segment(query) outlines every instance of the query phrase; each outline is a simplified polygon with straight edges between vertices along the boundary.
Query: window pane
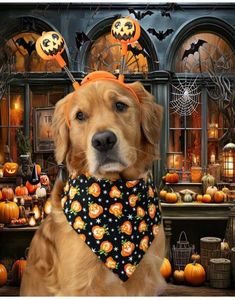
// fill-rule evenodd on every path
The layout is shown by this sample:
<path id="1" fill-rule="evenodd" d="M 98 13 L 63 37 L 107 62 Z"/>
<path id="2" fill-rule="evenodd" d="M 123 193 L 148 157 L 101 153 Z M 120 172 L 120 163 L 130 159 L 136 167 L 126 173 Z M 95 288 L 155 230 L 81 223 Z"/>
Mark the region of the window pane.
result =
<path id="1" fill-rule="evenodd" d="M 200 165 L 201 163 L 201 130 L 187 130 L 186 133 L 186 140 L 187 158 L 191 165 Z"/>
<path id="2" fill-rule="evenodd" d="M 5 161 L 4 149 L 4 145 L 6 145 L 8 140 L 8 128 L 0 128 L 0 163 L 4 163 Z"/>
<path id="3" fill-rule="evenodd" d="M 10 133 L 10 151 L 13 161 L 17 162 L 19 158 L 18 150 L 16 142 L 16 132 L 18 128 L 11 128 L 9 129 Z M 23 131 L 23 128 L 22 129 Z"/>
<path id="4" fill-rule="evenodd" d="M 4 96 L 0 102 L 0 126 L 7 126 L 8 124 L 8 98 Z"/>
<path id="5" fill-rule="evenodd" d="M 10 125 L 17 126 L 23 126 L 24 110 L 23 90 L 22 88 L 21 88 L 15 88 L 11 90 L 10 105 Z"/>
<path id="6" fill-rule="evenodd" d="M 170 117 L 169 120 L 170 124 L 170 128 L 184 128 L 184 117 L 181 116 L 174 112 L 173 112 L 172 108 L 170 108 L 170 112 L 169 113 Z"/>
<path id="7" fill-rule="evenodd" d="M 169 152 L 180 152 L 184 153 L 184 130 L 179 130 L 175 129 L 177 130 L 170 130 L 169 147 Z"/>

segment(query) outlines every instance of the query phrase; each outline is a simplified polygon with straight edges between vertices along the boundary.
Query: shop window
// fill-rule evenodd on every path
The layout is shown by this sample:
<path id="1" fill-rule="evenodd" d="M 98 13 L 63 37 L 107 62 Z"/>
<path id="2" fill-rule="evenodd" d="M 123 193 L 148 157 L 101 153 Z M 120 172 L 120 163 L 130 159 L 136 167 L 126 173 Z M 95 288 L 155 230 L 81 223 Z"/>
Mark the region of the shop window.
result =
<path id="1" fill-rule="evenodd" d="M 102 70 L 111 72 L 119 74 L 121 58 L 120 44 L 114 42 L 112 37 L 110 33 L 106 33 L 101 36 L 93 43 L 89 53 L 87 59 L 86 71 L 89 72 L 97 70 Z M 146 57 L 149 54 L 142 48 L 141 44 L 137 42 L 129 46 L 129 50 L 127 55 L 126 62 L 125 73 L 148 73 L 148 62 Z"/>
<path id="2" fill-rule="evenodd" d="M 11 38 L 6 42 L 4 46 L 1 47 L 0 52 L 1 53 L 0 58 L 0 66 L 5 62 L 6 57 L 11 57 L 11 71 L 14 72 L 60 72 L 61 69 L 58 64 L 55 60 L 51 60 L 47 61 L 40 58 L 36 52 L 35 47 L 35 43 L 40 35 L 35 33 L 31 33 L 20 33 Z"/>
<path id="3" fill-rule="evenodd" d="M 211 164 L 221 163 L 222 148 L 231 139 L 234 125 L 233 104 L 233 81 L 229 75 L 234 71 L 235 61 L 233 50 L 226 41 L 218 35 L 211 33 L 198 33 L 186 39 L 176 53 L 175 59 L 173 65 L 176 75 L 174 82 L 171 86 L 169 109 L 169 145 L 168 150 L 169 154 L 177 152 L 182 156 L 183 164 L 182 170 L 186 172 L 185 179 L 189 180 L 190 168 L 195 165 L 200 166 L 205 170 L 209 168 Z M 192 47 L 192 43 L 197 44 L 199 40 L 203 41 L 196 51 L 186 52 Z M 203 85 L 200 84 L 200 79 L 202 72 L 204 77 Z"/>

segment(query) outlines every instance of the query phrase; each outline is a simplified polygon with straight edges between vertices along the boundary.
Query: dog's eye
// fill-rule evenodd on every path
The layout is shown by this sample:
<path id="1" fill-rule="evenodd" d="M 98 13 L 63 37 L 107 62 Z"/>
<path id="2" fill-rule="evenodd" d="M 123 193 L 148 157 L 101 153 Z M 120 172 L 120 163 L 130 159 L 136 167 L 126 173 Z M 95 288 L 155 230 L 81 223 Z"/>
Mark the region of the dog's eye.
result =
<path id="1" fill-rule="evenodd" d="M 115 107 L 118 112 L 122 112 L 127 110 L 128 107 L 129 106 L 122 102 L 116 102 L 115 105 Z"/>
<path id="2" fill-rule="evenodd" d="M 80 111 L 78 113 L 77 111 L 76 118 L 77 119 L 80 121 L 84 121 L 86 118 L 84 113 Z"/>

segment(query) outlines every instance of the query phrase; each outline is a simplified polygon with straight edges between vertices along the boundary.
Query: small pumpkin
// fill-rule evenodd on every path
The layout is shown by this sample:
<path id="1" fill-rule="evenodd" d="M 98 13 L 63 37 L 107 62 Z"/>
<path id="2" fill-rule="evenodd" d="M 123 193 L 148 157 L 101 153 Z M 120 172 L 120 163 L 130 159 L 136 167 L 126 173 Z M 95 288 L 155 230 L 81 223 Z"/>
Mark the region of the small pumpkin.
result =
<path id="1" fill-rule="evenodd" d="M 178 183 L 179 181 L 179 176 L 178 174 L 174 172 L 175 173 L 167 173 L 166 176 L 166 182 L 169 183 Z"/>
<path id="2" fill-rule="evenodd" d="M 43 187 L 39 187 L 37 188 L 35 193 L 38 198 L 43 198 L 47 196 L 47 192 L 45 188 Z"/>
<path id="3" fill-rule="evenodd" d="M 165 199 L 167 192 L 166 190 L 161 190 L 159 194 L 160 199 L 165 200 Z"/>
<path id="4" fill-rule="evenodd" d="M 209 186 L 206 190 L 206 194 L 209 194 L 213 200 L 215 192 L 218 191 L 217 187 L 215 186 Z"/>
<path id="5" fill-rule="evenodd" d="M 15 261 L 12 267 L 12 281 L 13 285 L 17 285 L 18 286 L 20 285 L 24 270 L 25 270 L 26 265 L 27 261 L 24 259 L 20 259 Z"/>
<path id="6" fill-rule="evenodd" d="M 7 280 L 7 271 L 4 265 L 2 264 L 0 264 L 0 287 L 6 284 Z"/>
<path id="7" fill-rule="evenodd" d="M 225 195 L 223 191 L 216 191 L 214 195 L 214 200 L 216 203 L 220 203 L 224 201 L 225 197 Z"/>
<path id="8" fill-rule="evenodd" d="M 200 263 L 201 258 L 199 254 L 195 252 L 195 254 L 194 252 L 191 256 L 191 261 L 194 262 L 195 260 L 196 263 Z"/>
<path id="9" fill-rule="evenodd" d="M 8 200 L 12 201 L 14 198 L 14 192 L 12 188 L 8 187 L 4 187 L 2 190 L 2 199 L 4 200 Z"/>
<path id="10" fill-rule="evenodd" d="M 192 195 L 188 193 L 189 194 L 185 194 L 183 198 L 183 202 L 192 202 L 193 201 L 192 196 Z"/>
<path id="11" fill-rule="evenodd" d="M 187 264 L 184 270 L 184 273 L 185 281 L 190 284 L 194 286 L 196 286 L 200 285 L 204 283 L 206 278 L 206 273 L 202 265 L 193 261 L 195 262 Z"/>
<path id="12" fill-rule="evenodd" d="M 40 178 L 40 183 L 45 186 L 49 186 L 50 185 L 50 181 L 48 176 L 46 175 L 41 175 Z"/>
<path id="13" fill-rule="evenodd" d="M 37 188 L 38 188 L 42 185 L 39 183 L 35 185 L 31 184 L 28 180 L 25 185 L 27 188 L 30 194 L 32 194 L 36 192 Z"/>
<path id="14" fill-rule="evenodd" d="M 12 177 L 16 176 L 19 166 L 17 163 L 13 162 L 6 162 L 3 167 L 3 172 L 4 176 L 8 177 Z"/>
<path id="15" fill-rule="evenodd" d="M 20 185 L 22 186 L 17 186 L 15 189 L 15 195 L 17 196 L 21 196 L 28 195 L 28 190 L 26 186 Z"/>
<path id="16" fill-rule="evenodd" d="M 10 223 L 12 219 L 18 219 L 19 217 L 19 208 L 15 202 L 11 202 L 7 200 L 5 202 L 1 202 L 0 205 L 0 223 L 4 223 L 6 224 Z"/>
<path id="17" fill-rule="evenodd" d="M 167 193 L 165 197 L 165 201 L 168 203 L 176 203 L 178 201 L 176 193 L 172 192 L 168 192 L 170 193 Z"/>
<path id="18" fill-rule="evenodd" d="M 207 194 L 204 194 L 202 197 L 202 202 L 205 203 L 211 203 L 212 202 L 212 198 L 211 195 Z"/>
<path id="19" fill-rule="evenodd" d="M 166 258 L 165 257 L 161 266 L 160 271 L 161 275 L 166 279 L 167 279 L 171 276 L 172 270 L 171 264 L 169 260 Z"/>
<path id="20" fill-rule="evenodd" d="M 203 196 L 204 195 L 198 194 L 196 196 L 196 201 L 198 202 L 202 202 Z"/>
<path id="21" fill-rule="evenodd" d="M 174 282 L 178 284 L 180 284 L 184 283 L 184 271 L 182 270 L 175 270 L 173 274 Z"/>

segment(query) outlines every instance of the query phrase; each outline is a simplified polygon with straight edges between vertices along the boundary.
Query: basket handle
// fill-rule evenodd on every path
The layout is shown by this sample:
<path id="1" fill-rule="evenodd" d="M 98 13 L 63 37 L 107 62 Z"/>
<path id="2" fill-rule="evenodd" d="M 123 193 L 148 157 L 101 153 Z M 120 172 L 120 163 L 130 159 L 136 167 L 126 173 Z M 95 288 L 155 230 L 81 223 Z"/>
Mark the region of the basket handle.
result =
<path id="1" fill-rule="evenodd" d="M 185 231 L 183 231 L 180 233 L 179 240 L 181 243 L 182 235 L 184 235 L 184 238 L 186 242 L 188 242 L 187 237 Z"/>

